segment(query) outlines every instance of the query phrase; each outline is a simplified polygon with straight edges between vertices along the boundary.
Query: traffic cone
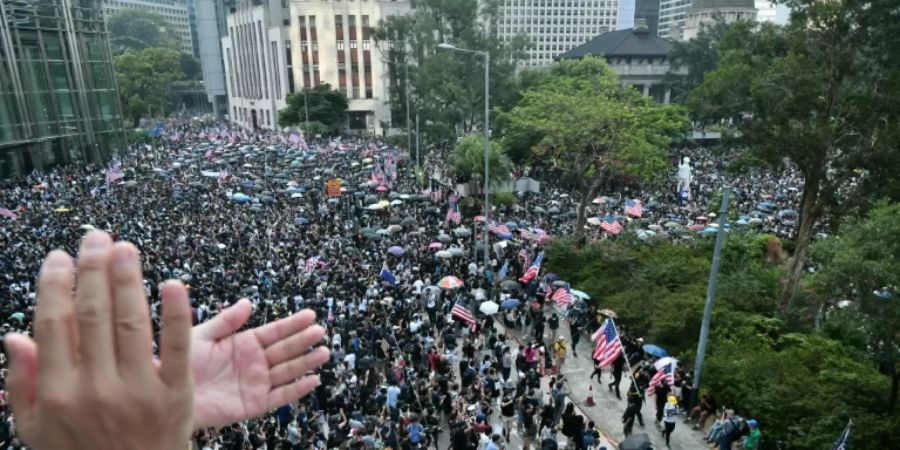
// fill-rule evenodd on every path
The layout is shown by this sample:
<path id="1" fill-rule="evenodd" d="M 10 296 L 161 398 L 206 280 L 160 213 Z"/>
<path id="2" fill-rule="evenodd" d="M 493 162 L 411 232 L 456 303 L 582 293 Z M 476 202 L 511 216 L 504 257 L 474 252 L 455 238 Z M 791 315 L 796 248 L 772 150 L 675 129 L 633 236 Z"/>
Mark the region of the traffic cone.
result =
<path id="1" fill-rule="evenodd" d="M 592 385 L 589 385 L 589 390 L 587 398 L 585 402 L 586 406 L 593 406 L 594 404 L 592 388 Z"/>

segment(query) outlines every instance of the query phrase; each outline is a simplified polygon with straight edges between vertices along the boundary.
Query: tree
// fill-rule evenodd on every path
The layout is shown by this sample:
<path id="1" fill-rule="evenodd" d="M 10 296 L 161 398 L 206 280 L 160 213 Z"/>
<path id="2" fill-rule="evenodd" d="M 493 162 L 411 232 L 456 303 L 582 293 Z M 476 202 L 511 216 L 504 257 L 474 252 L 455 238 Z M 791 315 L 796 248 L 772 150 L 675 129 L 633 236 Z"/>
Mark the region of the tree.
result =
<path id="1" fill-rule="evenodd" d="M 748 156 L 759 163 L 774 167 L 787 163 L 795 165 L 803 177 L 803 192 L 799 210 L 800 217 L 795 246 L 782 296 L 783 312 L 791 311 L 815 226 L 829 209 L 840 211 L 845 198 L 852 198 L 857 169 L 869 166 L 866 155 L 896 152 L 895 140 L 883 138 L 890 133 L 897 134 L 888 123 L 897 118 L 896 104 L 891 111 L 883 111 L 878 103 L 886 101 L 881 92 L 897 81 L 880 70 L 865 51 L 867 41 L 859 36 L 870 31 L 860 28 L 853 8 L 869 8 L 851 1 L 831 2 L 800 0 L 791 3 L 794 8 L 791 23 L 785 28 L 764 24 L 755 33 L 747 34 L 735 29 L 729 30 L 720 44 L 721 57 L 718 69 L 707 75 L 702 85 L 688 96 L 692 109 L 707 122 L 728 121 L 734 125 L 726 128 L 729 146 L 749 149 Z"/>
<path id="2" fill-rule="evenodd" d="M 326 125 L 330 130 L 338 130 L 344 127 L 348 108 L 348 101 L 346 95 L 339 91 L 331 88 L 330 84 L 324 83 L 312 88 L 304 88 L 300 91 L 289 94 L 286 99 L 287 107 L 279 111 L 278 123 L 282 128 L 307 122 L 307 113 L 309 122 L 319 122 Z"/>
<path id="3" fill-rule="evenodd" d="M 418 112 L 422 126 L 421 132 L 425 146 L 457 135 L 457 130 L 466 135 L 484 124 L 484 68 L 480 56 L 437 49 L 439 43 L 450 43 L 461 48 L 490 52 L 490 103 L 493 110 L 505 110 L 515 103 L 517 92 L 515 80 L 516 63 L 524 57 L 523 50 L 529 45 L 524 37 L 518 37 L 507 43 L 499 38 L 495 28 L 500 18 L 497 0 L 480 1 L 476 0 L 424 0 L 416 2 L 416 9 L 410 14 L 385 18 L 374 31 L 373 37 L 389 71 L 389 101 L 392 112 L 392 127 L 405 126 L 407 93 L 410 98 L 411 117 Z"/>
<path id="4" fill-rule="evenodd" d="M 719 17 L 715 22 L 708 24 L 704 23 L 696 36 L 687 41 L 674 41 L 669 56 L 671 62 L 670 69 L 666 77 L 672 87 L 673 101 L 680 103 L 684 102 L 691 91 L 702 84 L 705 74 L 715 71 L 718 67 L 720 56 L 719 43 L 731 29 L 732 35 L 749 34 L 753 26 L 752 22 L 742 21 L 727 23 Z"/>
<path id="5" fill-rule="evenodd" d="M 601 58 L 588 57 L 580 60 L 560 62 L 551 69 L 552 75 L 541 80 L 523 93 L 521 102 L 510 111 L 504 120 L 508 123 L 507 133 L 525 135 L 532 133 L 541 137 L 535 153 L 558 172 L 562 180 L 575 188 L 580 196 L 575 233 L 582 234 L 585 222 L 584 210 L 603 183 L 617 177 L 629 176 L 647 182 L 653 182 L 665 174 L 668 167 L 667 153 L 669 144 L 674 135 L 686 129 L 687 121 L 680 109 L 670 106 L 657 105 L 630 87 L 621 85 L 616 75 Z"/>
<path id="6" fill-rule="evenodd" d="M 135 9 L 124 9 L 108 19 L 108 27 L 110 34 L 110 43 L 114 53 L 122 53 L 127 50 L 141 51 L 153 47 L 162 47 L 180 51 L 180 39 L 168 22 L 160 15 L 150 11 Z"/>
<path id="7" fill-rule="evenodd" d="M 483 184 L 485 170 L 484 163 L 484 137 L 480 134 L 465 136 L 458 142 L 450 156 L 450 162 L 458 176 L 467 181 L 476 181 Z M 489 157 L 489 175 L 491 183 L 510 179 L 511 165 L 508 157 L 504 154 L 500 145 L 491 141 Z"/>
<path id="8" fill-rule="evenodd" d="M 202 72 L 202 67 L 200 62 L 197 58 L 190 54 L 182 53 L 180 62 L 182 71 L 184 74 L 186 80 L 202 80 L 203 77 Z"/>
<path id="9" fill-rule="evenodd" d="M 149 113 L 157 113 L 162 116 L 166 115 L 172 99 L 168 93 L 168 87 L 171 82 L 183 79 L 184 75 L 181 68 L 181 54 L 173 49 L 155 47 L 145 49 L 141 51 L 127 50 L 122 54 L 115 57 L 115 65 L 117 81 L 124 109 L 127 115 L 132 119 L 133 124 L 136 128 L 141 118 Z"/>
<path id="10" fill-rule="evenodd" d="M 896 409 L 900 384 L 900 306 L 898 300 L 900 281 L 900 204 L 881 202 L 864 220 L 850 221 L 842 226 L 839 234 L 816 243 L 811 249 L 811 258 L 821 269 L 811 277 L 811 283 L 826 299 L 826 307 L 838 316 L 853 313 L 865 327 L 865 345 L 861 350 L 867 350 L 879 369 L 893 379 L 885 408 L 889 413 Z M 847 310 L 837 310 L 838 302 L 847 300 L 851 302 Z"/>

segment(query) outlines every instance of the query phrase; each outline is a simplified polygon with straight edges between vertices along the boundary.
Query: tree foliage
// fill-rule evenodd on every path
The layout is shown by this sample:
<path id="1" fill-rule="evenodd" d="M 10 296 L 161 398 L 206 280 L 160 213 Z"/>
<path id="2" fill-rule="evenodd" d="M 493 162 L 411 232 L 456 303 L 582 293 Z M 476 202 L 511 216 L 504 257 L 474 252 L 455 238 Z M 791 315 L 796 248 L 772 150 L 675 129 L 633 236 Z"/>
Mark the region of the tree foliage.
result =
<path id="1" fill-rule="evenodd" d="M 441 50 L 436 47 L 441 43 L 450 43 L 460 48 L 490 52 L 490 104 L 492 109 L 504 110 L 513 104 L 517 95 L 515 71 L 516 62 L 524 57 L 523 50 L 529 45 L 524 37 L 518 37 L 508 44 L 499 39 L 494 28 L 499 20 L 498 0 L 479 1 L 475 0 L 423 0 L 416 3 L 416 8 L 411 14 L 390 16 L 377 25 L 373 36 L 389 71 L 389 102 L 395 118 L 394 127 L 405 127 L 407 92 L 410 98 L 411 117 L 418 111 L 422 124 L 421 129 L 424 145 L 457 136 L 457 129 L 464 135 L 482 127 L 484 120 L 484 67 L 480 55 Z"/>
<path id="2" fill-rule="evenodd" d="M 135 127 L 140 119 L 149 113 L 155 113 L 163 116 L 168 114 L 171 103 L 171 98 L 167 91 L 170 83 L 184 78 L 181 63 L 181 55 L 178 51 L 167 48 L 151 47 L 141 51 L 129 50 L 115 57 L 115 66 L 117 81 L 125 115 L 132 119 Z"/>
<path id="3" fill-rule="evenodd" d="M 483 182 L 485 169 L 484 160 L 485 141 L 483 136 L 479 134 L 465 136 L 458 142 L 450 156 L 450 162 L 456 174 L 463 181 L 472 181 Z M 510 179 L 511 163 L 497 142 L 491 142 L 489 157 L 489 175 L 491 183 Z"/>
<path id="4" fill-rule="evenodd" d="M 660 180 L 668 168 L 667 151 L 672 138 L 687 127 L 686 118 L 678 108 L 656 104 L 630 87 L 621 85 L 618 78 L 602 58 L 589 57 L 579 60 L 565 60 L 553 66 L 551 75 L 540 79 L 522 94 L 522 99 L 504 118 L 506 126 L 506 139 L 528 140 L 541 137 L 533 151 L 558 172 L 562 180 L 576 189 L 580 195 L 576 233 L 582 233 L 585 222 L 584 208 L 604 182 L 617 177 L 628 177 L 648 183 Z"/>
<path id="5" fill-rule="evenodd" d="M 331 130 L 338 130 L 344 126 L 346 120 L 348 105 L 348 100 L 345 94 L 332 88 L 329 84 L 324 83 L 312 88 L 304 88 L 300 91 L 289 94 L 286 99 L 287 107 L 279 111 L 278 118 L 278 126 L 287 127 L 305 123 L 307 119 L 311 122 L 318 122 L 325 125 Z"/>
<path id="6" fill-rule="evenodd" d="M 720 57 L 719 43 L 726 35 L 730 31 L 733 36 L 750 34 L 753 26 L 750 22 L 742 21 L 727 23 L 720 18 L 709 24 L 703 23 L 697 35 L 688 41 L 675 41 L 669 54 L 670 70 L 667 76 L 667 81 L 672 85 L 673 101 L 680 103 L 684 102 L 691 91 L 701 85 L 706 74 L 717 69 Z"/>
<path id="7" fill-rule="evenodd" d="M 180 39 L 168 22 L 160 15 L 151 11 L 136 9 L 124 9 L 108 19 L 108 27 L 110 34 L 110 43 L 114 53 L 122 53 L 127 50 L 140 51 L 154 47 L 160 47 L 180 51 Z"/>
<path id="8" fill-rule="evenodd" d="M 755 33 L 746 33 L 740 26 L 730 29 L 719 44 L 720 64 L 689 97 L 689 102 L 696 114 L 709 122 L 728 121 L 735 125 L 726 129 L 730 146 L 747 149 L 757 162 L 777 168 L 787 162 L 796 165 L 803 177 L 803 193 L 799 209 L 800 217 L 794 252 L 782 298 L 783 309 L 790 311 L 804 267 L 815 224 L 830 210 L 843 211 L 848 199 L 856 197 L 854 186 L 859 186 L 859 169 L 869 167 L 873 162 L 868 155 L 879 155 L 889 161 L 896 161 L 896 127 L 891 125 L 897 119 L 896 92 L 887 95 L 882 92 L 897 85 L 896 73 L 880 70 L 890 63 L 875 60 L 867 50 L 872 46 L 871 29 L 861 26 L 862 11 L 870 9 L 869 3 L 853 0 L 829 2 L 797 0 L 790 3 L 794 10 L 790 25 L 783 28 L 763 24 Z"/>

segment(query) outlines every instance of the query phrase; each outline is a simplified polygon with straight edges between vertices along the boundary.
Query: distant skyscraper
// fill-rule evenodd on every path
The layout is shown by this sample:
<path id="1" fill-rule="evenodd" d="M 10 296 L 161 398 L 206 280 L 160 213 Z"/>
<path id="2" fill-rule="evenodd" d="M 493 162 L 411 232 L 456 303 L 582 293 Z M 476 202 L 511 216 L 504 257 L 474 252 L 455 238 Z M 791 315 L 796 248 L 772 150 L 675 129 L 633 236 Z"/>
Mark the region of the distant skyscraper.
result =
<path id="1" fill-rule="evenodd" d="M 546 66 L 552 64 L 555 58 L 561 54 L 584 43 L 600 34 L 617 29 L 617 23 L 621 11 L 623 19 L 633 23 L 635 4 L 635 0 L 620 0 L 625 3 L 620 10 L 619 1 L 610 0 L 504 0 L 500 4 L 500 14 L 498 28 L 501 39 L 509 40 L 518 35 L 524 35 L 531 40 L 532 45 L 528 52 L 528 59 L 524 62 L 525 66 Z"/>
<path id="2" fill-rule="evenodd" d="M 686 15 L 688 9 L 691 5 L 691 0 L 660 0 L 658 33 L 659 37 L 677 39 L 685 23 Z"/>
<path id="3" fill-rule="evenodd" d="M 757 11 L 756 21 L 761 22 L 766 22 L 777 23 L 777 5 L 771 0 L 755 0 L 755 7 Z"/>
<path id="4" fill-rule="evenodd" d="M 122 10 L 135 9 L 153 12 L 163 17 L 169 24 L 180 39 L 182 52 L 193 55 L 194 49 L 190 18 L 187 5 L 184 0 L 103 0 L 103 9 L 107 19 Z"/>
<path id="5" fill-rule="evenodd" d="M 222 53 L 221 40 L 226 34 L 225 18 L 227 5 L 221 0 L 193 0 L 193 7 L 196 20 L 196 28 L 197 38 L 195 42 L 199 51 L 198 57 L 201 65 L 207 99 L 212 105 L 213 113 L 218 117 L 228 113 L 228 103 L 225 79 L 224 59 Z"/>
<path id="6" fill-rule="evenodd" d="M 660 0 L 636 0 L 635 13 L 635 19 L 643 19 L 646 26 L 650 34 L 658 36 L 660 7 Z"/>

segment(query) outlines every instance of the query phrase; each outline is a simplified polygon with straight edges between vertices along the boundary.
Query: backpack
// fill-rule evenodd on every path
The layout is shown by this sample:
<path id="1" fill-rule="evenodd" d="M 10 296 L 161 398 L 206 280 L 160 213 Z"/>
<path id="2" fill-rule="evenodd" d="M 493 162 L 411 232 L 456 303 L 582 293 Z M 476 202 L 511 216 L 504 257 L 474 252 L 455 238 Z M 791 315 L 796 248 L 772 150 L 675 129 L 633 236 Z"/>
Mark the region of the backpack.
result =
<path id="1" fill-rule="evenodd" d="M 740 423 L 733 418 L 730 418 L 728 421 L 732 427 L 728 432 L 726 436 L 729 442 L 733 442 L 739 439 L 741 435 L 741 427 Z"/>

